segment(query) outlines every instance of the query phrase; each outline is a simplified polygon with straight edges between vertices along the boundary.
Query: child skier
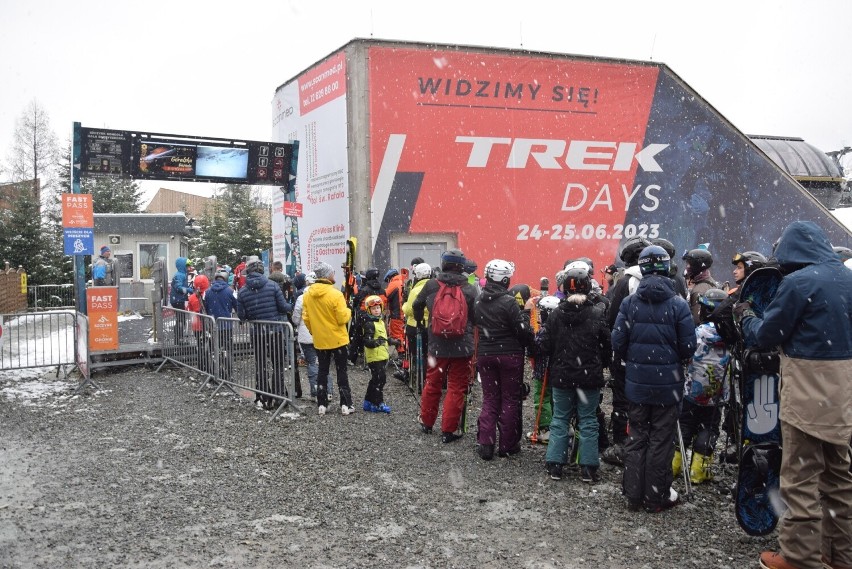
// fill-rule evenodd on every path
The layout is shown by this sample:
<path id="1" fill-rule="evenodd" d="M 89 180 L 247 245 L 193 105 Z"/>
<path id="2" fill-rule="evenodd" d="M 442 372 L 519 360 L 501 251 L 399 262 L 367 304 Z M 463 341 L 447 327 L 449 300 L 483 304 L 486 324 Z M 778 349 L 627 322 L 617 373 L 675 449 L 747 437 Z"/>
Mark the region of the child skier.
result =
<path id="1" fill-rule="evenodd" d="M 697 348 L 687 369 L 683 404 L 680 416 L 680 422 L 685 446 L 692 449 L 690 467 L 690 479 L 692 483 L 699 484 L 712 479 L 711 467 L 715 445 L 719 432 L 722 405 L 728 398 L 728 382 L 725 374 L 730 358 L 725 342 L 717 332 L 714 324 L 709 321 L 714 310 L 728 295 L 718 288 L 711 288 L 701 294 L 699 298 L 701 324 L 696 328 Z M 677 448 L 672 463 L 673 477 L 680 476 L 684 458 Z"/>
<path id="2" fill-rule="evenodd" d="M 579 444 L 579 459 L 582 481 L 590 483 L 597 482 L 599 465 L 597 407 L 604 384 L 603 369 L 610 363 L 611 353 L 610 332 L 606 323 L 604 307 L 590 298 L 592 280 L 589 268 L 571 268 L 563 272 L 560 289 L 567 296 L 548 317 L 535 340 L 540 352 L 549 357 L 549 382 L 552 387 L 553 410 L 546 464 L 550 477 L 555 480 L 562 479 L 563 467 L 568 461 L 569 435 L 569 422 L 572 416 L 577 415 L 580 435 Z"/>
<path id="3" fill-rule="evenodd" d="M 196 340 L 198 360 L 198 366 L 201 371 L 205 373 L 212 373 L 213 369 L 212 361 L 211 330 L 205 330 L 206 327 L 203 319 L 193 315 L 191 325 Z M 202 314 L 206 313 L 203 302 L 206 292 L 209 287 L 209 279 L 204 275 L 199 275 L 194 278 L 194 284 L 195 290 L 189 296 L 187 303 L 187 309 L 191 312 L 198 314 Z"/>
<path id="4" fill-rule="evenodd" d="M 365 348 L 365 359 L 370 370 L 371 376 L 367 389 L 363 406 L 364 411 L 376 413 L 382 412 L 391 413 L 390 407 L 383 402 L 383 389 L 386 382 L 386 366 L 389 359 L 388 344 L 396 345 L 397 339 L 388 340 L 386 329 L 382 316 L 384 308 L 382 300 L 378 295 L 372 295 L 363 300 L 368 313 L 362 321 L 363 340 Z"/>

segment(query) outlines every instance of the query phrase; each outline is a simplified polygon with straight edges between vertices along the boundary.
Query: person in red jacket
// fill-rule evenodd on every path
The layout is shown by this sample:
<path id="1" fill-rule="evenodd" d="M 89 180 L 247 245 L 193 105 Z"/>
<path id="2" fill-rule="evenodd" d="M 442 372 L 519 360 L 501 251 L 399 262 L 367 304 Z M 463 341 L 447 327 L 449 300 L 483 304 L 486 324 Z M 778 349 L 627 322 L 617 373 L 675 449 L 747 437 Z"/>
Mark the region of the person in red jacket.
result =
<path id="1" fill-rule="evenodd" d="M 384 294 L 387 300 L 387 308 L 389 315 L 389 324 L 388 337 L 398 341 L 396 349 L 399 356 L 402 360 L 405 355 L 405 317 L 402 310 L 403 303 L 404 283 L 403 276 L 395 269 L 391 269 L 385 274 L 384 281 L 388 284 Z"/>
<path id="2" fill-rule="evenodd" d="M 205 373 L 211 373 L 213 369 L 212 362 L 211 335 L 206 333 L 213 329 L 206 330 L 204 319 L 197 316 L 193 316 L 191 326 L 196 339 L 198 359 L 198 369 Z M 197 275 L 194 280 L 194 292 L 190 294 L 187 303 L 187 310 L 199 314 L 205 313 L 203 301 L 206 292 L 210 285 L 208 277 L 204 275 Z"/>

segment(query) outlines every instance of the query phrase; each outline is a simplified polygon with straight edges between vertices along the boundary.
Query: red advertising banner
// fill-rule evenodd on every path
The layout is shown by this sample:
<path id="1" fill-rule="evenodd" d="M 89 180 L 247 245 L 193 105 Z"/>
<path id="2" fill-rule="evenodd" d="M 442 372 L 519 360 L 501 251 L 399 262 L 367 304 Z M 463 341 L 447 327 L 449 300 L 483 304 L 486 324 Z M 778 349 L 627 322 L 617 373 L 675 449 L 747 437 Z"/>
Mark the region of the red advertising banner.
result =
<path id="1" fill-rule="evenodd" d="M 301 218 L 303 215 L 303 204 L 298 202 L 283 202 L 283 215 L 293 217 Z"/>
<path id="2" fill-rule="evenodd" d="M 62 220 L 63 228 L 94 228 L 92 194 L 76 194 L 64 193 L 62 196 Z"/>
<path id="3" fill-rule="evenodd" d="M 118 287 L 94 287 L 86 290 L 87 306 L 89 321 L 89 328 L 88 332 L 90 352 L 110 350 L 117 350 L 119 345 L 118 321 L 117 316 L 119 301 Z"/>
<path id="4" fill-rule="evenodd" d="M 659 235 L 658 224 L 630 228 L 625 220 L 630 210 L 653 211 L 659 203 L 658 186 L 634 184 L 637 170 L 659 171 L 656 156 L 667 144 L 645 144 L 645 132 L 657 82 L 658 67 L 617 63 L 449 51 L 405 50 L 376 47 L 370 49 L 371 176 L 373 191 L 374 230 L 457 234 L 459 246 L 482 266 L 492 258 L 505 258 L 517 264 L 516 282 L 536 282 L 539 276 L 552 276 L 567 259 L 588 256 L 600 267 L 612 261 L 622 239 L 643 232 L 648 238 Z M 389 247 L 389 238 L 379 233 L 373 255 Z M 409 219 L 408 227 L 394 227 L 394 219 Z"/>
<path id="5" fill-rule="evenodd" d="M 300 112 L 302 116 L 320 106 L 345 94 L 346 90 L 345 68 L 345 54 L 341 52 L 331 57 L 321 65 L 314 68 L 299 79 L 299 98 Z"/>

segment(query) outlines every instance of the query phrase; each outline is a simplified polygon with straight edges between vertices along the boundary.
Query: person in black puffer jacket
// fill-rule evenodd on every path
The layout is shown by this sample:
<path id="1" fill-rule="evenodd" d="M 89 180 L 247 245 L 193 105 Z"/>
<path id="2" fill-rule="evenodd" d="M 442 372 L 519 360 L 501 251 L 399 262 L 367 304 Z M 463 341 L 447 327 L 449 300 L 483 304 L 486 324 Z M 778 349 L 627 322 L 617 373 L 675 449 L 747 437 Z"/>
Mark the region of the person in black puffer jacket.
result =
<path id="1" fill-rule="evenodd" d="M 486 461 L 493 457 L 498 430 L 499 436 L 498 456 L 507 456 L 519 453 L 522 430 L 521 402 L 522 398 L 525 347 L 533 342 L 533 334 L 530 325 L 530 311 L 521 309 L 508 287 L 511 278 L 514 273 L 514 263 L 494 258 L 486 264 L 485 271 L 486 285 L 474 304 L 474 323 L 478 329 L 477 359 L 476 364 L 481 380 L 483 396 L 482 409 L 478 421 L 478 454 Z"/>
<path id="2" fill-rule="evenodd" d="M 674 284 L 669 276 L 670 255 L 660 246 L 649 246 L 641 252 L 638 263 L 643 276 L 635 293 L 622 302 L 612 333 L 613 350 L 626 364 L 625 394 L 629 402 L 628 416 L 629 425 L 622 493 L 627 497 L 629 510 L 637 510 L 643 506 L 650 512 L 658 512 L 676 505 L 679 501 L 678 494 L 671 487 L 675 435 L 680 403 L 683 396 L 685 379 L 683 365 L 693 355 L 696 345 L 696 336 L 689 304 L 675 292 Z"/>
<path id="3" fill-rule="evenodd" d="M 566 297 L 548 317 L 536 339 L 536 344 L 542 353 L 549 355 L 549 382 L 552 387 L 553 409 L 546 463 L 551 479 L 558 480 L 562 478 L 563 467 L 568 461 L 569 437 L 569 421 L 576 414 L 580 433 L 579 458 L 582 481 L 593 483 L 597 481 L 599 464 L 598 447 L 599 431 L 596 410 L 604 384 L 603 369 L 610 364 L 611 353 L 610 332 L 605 320 L 605 307 L 591 297 L 592 280 L 589 268 L 577 267 L 565 270 L 560 276 L 560 288 Z"/>

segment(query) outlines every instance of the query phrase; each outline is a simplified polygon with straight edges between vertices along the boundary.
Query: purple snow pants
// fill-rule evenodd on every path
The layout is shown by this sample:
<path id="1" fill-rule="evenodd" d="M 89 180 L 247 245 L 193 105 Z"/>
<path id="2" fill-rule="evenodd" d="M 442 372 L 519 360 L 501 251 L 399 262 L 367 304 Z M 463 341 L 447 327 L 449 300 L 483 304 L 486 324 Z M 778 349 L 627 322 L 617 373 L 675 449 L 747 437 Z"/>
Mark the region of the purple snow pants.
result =
<path id="1" fill-rule="evenodd" d="M 478 433 L 477 442 L 482 445 L 494 445 L 497 441 L 497 430 L 500 434 L 498 452 L 512 454 L 519 450 L 522 431 L 521 396 L 521 388 L 523 380 L 524 358 L 522 353 L 515 354 L 478 356 L 477 369 L 480 376 L 483 395 L 482 409 L 478 421 Z"/>

